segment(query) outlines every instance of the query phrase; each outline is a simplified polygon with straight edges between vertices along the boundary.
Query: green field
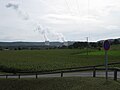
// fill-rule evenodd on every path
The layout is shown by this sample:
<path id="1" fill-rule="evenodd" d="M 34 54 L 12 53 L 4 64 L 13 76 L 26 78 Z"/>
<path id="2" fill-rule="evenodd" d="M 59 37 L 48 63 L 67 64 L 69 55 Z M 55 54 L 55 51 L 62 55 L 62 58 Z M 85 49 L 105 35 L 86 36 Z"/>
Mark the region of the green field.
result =
<path id="1" fill-rule="evenodd" d="M 86 49 L 83 50 L 79 49 L 51 49 L 49 50 L 24 50 L 8 51 L 0 51 L 0 69 L 7 70 L 20 70 L 37 71 L 50 70 L 66 68 L 75 67 L 83 66 L 94 65 L 104 64 L 104 50 L 98 51 L 100 50 L 93 49 L 89 50 L 89 54 L 87 57 L 86 53 Z M 119 62 L 120 60 L 120 45 L 115 45 L 113 46 L 112 46 L 110 51 L 108 52 L 109 58 L 109 62 Z"/>
<path id="2" fill-rule="evenodd" d="M 120 81 L 115 81 L 110 79 L 107 81 L 103 78 L 88 78 L 74 77 L 70 77 L 68 78 L 47 78 L 31 79 L 0 79 L 0 90 L 120 90 Z"/>

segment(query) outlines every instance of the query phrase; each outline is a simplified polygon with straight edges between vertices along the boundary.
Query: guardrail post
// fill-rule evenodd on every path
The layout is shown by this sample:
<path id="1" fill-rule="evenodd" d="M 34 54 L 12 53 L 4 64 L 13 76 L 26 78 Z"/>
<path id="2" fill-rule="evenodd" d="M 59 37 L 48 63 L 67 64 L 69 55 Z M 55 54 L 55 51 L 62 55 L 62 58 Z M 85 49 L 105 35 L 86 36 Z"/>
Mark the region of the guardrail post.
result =
<path id="1" fill-rule="evenodd" d="M 20 78 L 20 73 L 18 76 L 19 80 Z"/>
<path id="2" fill-rule="evenodd" d="M 63 77 L 63 72 L 61 70 L 61 77 Z"/>
<path id="3" fill-rule="evenodd" d="M 36 80 L 38 78 L 38 74 L 36 72 Z"/>
<path id="4" fill-rule="evenodd" d="M 115 69 L 114 72 L 114 80 L 117 80 L 117 69 Z"/>
<path id="5" fill-rule="evenodd" d="M 93 69 L 93 77 L 96 77 L 96 70 L 94 66 Z"/>
<path id="6" fill-rule="evenodd" d="M 8 77 L 8 75 L 6 75 L 6 80 Z"/>

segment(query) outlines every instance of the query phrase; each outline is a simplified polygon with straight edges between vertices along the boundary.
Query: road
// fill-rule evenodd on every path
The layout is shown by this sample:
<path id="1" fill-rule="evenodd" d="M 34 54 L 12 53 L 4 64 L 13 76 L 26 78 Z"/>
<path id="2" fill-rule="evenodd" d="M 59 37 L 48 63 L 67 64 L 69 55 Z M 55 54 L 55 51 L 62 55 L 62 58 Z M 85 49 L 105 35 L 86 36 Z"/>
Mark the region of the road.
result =
<path id="1" fill-rule="evenodd" d="M 63 77 L 93 77 L 93 72 L 74 72 L 70 73 L 65 73 L 64 72 Z M 50 74 L 38 75 L 37 77 L 39 78 L 52 77 L 61 77 L 61 74 L 59 73 L 55 74 Z M 105 70 L 104 72 L 102 71 L 98 71 L 100 72 L 96 72 L 96 77 L 105 77 Z M 22 78 L 36 78 L 36 76 L 37 75 L 27 75 L 25 76 L 20 76 L 21 79 Z M 108 72 L 108 77 L 109 77 L 113 78 L 114 76 L 114 72 Z M 6 78 L 18 78 L 19 76 L 9 76 Z M 120 72 L 117 73 L 117 78 L 120 78 Z M 0 78 L 5 78 L 7 77 L 5 76 L 0 76 Z"/>

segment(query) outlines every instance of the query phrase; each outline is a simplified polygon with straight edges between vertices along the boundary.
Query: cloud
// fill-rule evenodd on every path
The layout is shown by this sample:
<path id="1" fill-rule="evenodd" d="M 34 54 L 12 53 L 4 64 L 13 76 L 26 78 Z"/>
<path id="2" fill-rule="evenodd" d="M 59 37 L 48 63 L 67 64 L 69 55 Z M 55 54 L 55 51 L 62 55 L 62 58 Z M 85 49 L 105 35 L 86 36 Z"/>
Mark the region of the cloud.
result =
<path id="1" fill-rule="evenodd" d="M 58 15 L 60 14 L 49 14 L 42 17 L 42 19 L 46 20 L 46 22 L 57 24 L 68 24 L 73 23 L 71 24 L 76 23 L 97 23 L 95 24 L 99 23 L 101 23 L 103 22 L 99 19 L 95 18 L 92 16 L 80 16 L 82 17 L 75 15 L 77 16 L 75 16 L 64 14 Z"/>
<path id="2" fill-rule="evenodd" d="M 106 29 L 111 30 L 120 30 L 120 26 L 110 25 L 106 27 Z"/>

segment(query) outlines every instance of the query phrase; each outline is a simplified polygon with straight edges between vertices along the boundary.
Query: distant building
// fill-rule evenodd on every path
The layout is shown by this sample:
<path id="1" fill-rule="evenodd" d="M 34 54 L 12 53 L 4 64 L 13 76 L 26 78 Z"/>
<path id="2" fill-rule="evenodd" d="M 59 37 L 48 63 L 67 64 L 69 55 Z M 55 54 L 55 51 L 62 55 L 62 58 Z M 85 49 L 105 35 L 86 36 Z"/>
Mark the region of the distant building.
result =
<path id="1" fill-rule="evenodd" d="M 50 42 L 49 41 L 45 41 L 45 45 L 48 46 L 50 45 Z"/>
<path id="2" fill-rule="evenodd" d="M 68 46 L 68 42 L 63 42 L 64 47 L 65 46 Z"/>

